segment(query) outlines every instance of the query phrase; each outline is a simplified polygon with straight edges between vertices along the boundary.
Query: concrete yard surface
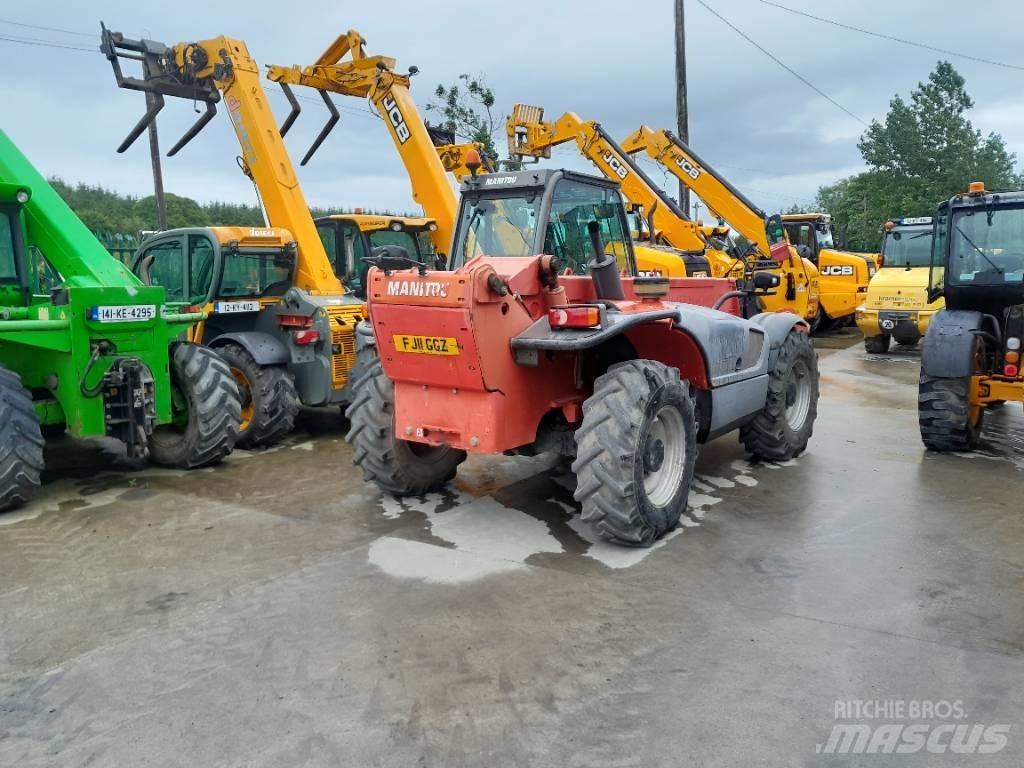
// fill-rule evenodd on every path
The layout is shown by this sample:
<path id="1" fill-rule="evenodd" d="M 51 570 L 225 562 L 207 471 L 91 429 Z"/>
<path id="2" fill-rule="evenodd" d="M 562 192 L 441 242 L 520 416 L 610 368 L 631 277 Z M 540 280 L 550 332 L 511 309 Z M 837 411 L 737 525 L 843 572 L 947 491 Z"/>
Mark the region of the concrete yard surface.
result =
<path id="1" fill-rule="evenodd" d="M 933 765 L 1024 765 L 1024 420 L 1019 403 L 988 414 L 986 441 L 975 455 L 925 453 L 916 428 L 917 352 L 896 347 L 887 356 L 867 356 L 853 333 L 820 343 L 821 399 L 815 433 L 807 454 L 783 465 L 749 463 L 733 435 L 702 447 L 685 523 L 648 551 L 601 544 L 578 519 L 571 474 L 553 458 L 472 457 L 449 491 L 416 499 L 386 499 L 354 469 L 338 411 L 305 411 L 299 430 L 282 446 L 261 452 L 236 451 L 221 467 L 189 473 L 125 466 L 107 446 L 66 441 L 53 445 L 45 488 L 29 507 L 0 516 L 0 766 L 36 766 L 310 766 L 469 767 Z M 923 723 L 922 748 L 886 752 L 882 726 L 900 728 Z M 835 742 L 847 725 L 867 727 L 875 754 L 864 744 Z"/>

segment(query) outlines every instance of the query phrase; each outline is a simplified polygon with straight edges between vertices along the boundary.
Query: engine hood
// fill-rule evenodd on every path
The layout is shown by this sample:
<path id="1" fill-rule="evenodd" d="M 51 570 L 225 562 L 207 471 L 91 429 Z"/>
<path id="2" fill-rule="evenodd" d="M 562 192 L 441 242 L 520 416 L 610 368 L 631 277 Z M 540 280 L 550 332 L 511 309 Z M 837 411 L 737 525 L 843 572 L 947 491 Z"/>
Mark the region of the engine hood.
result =
<path id="1" fill-rule="evenodd" d="M 927 291 L 929 268 L 919 267 L 909 269 L 896 267 L 883 267 L 874 275 L 869 284 L 866 307 L 870 309 L 928 309 Z"/>

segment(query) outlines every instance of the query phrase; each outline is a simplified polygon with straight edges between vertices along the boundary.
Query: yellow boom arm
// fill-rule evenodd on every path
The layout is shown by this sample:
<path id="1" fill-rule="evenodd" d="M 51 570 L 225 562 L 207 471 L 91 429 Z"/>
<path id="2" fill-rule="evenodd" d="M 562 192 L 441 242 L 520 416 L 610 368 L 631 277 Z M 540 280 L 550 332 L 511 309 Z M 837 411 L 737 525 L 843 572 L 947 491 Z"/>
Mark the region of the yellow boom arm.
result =
<path id="1" fill-rule="evenodd" d="M 151 40 L 129 40 L 104 28 L 102 49 L 113 65 L 119 87 L 153 93 L 153 104 L 119 148 L 123 152 L 156 117 L 167 95 L 205 103 L 208 110 L 167 154 L 173 155 L 201 131 L 217 112 L 215 104 L 223 98 L 240 146 L 242 171 L 256 184 L 270 227 L 287 229 L 295 239 L 297 246 L 295 285 L 313 295 L 343 295 L 345 291 L 334 272 L 319 236 L 261 84 L 259 69 L 242 40 L 222 36 L 168 47 Z M 143 78 L 125 77 L 120 68 L 119 58 L 137 59 L 143 62 Z"/>
<path id="2" fill-rule="evenodd" d="M 689 147 L 668 131 L 651 129 L 646 126 L 642 126 L 623 141 L 622 147 L 625 152 L 631 154 L 643 151 L 675 176 L 704 201 L 712 215 L 724 221 L 756 246 L 761 258 L 770 258 L 770 247 L 765 226 L 766 214 L 722 177 L 698 158 Z"/>
<path id="3" fill-rule="evenodd" d="M 582 120 L 576 113 L 567 112 L 554 122 L 543 121 L 544 111 L 540 108 L 516 103 L 506 125 L 510 157 L 550 158 L 551 147 L 572 141 L 576 142 L 579 152 L 588 159 L 608 178 L 619 183 L 626 198 L 632 202 L 642 206 L 648 217 L 653 210 L 653 223 L 666 242 L 674 248 L 687 251 L 704 251 L 707 244 L 695 222 L 688 220 L 684 212 L 654 184 L 619 145 L 604 132 L 598 122 Z"/>
<path id="4" fill-rule="evenodd" d="M 270 66 L 267 78 L 284 85 L 303 85 L 327 92 L 370 99 L 383 118 L 409 176 L 414 200 L 421 206 L 427 216 L 436 220 L 438 230 L 431 235 L 436 249 L 446 251 L 450 247 L 457 207 L 457 197 L 409 90 L 409 79 L 415 68 L 405 75 L 395 72 L 396 59 L 383 56 L 366 56 L 365 41 L 357 31 L 351 30 L 337 38 L 311 66 Z"/>

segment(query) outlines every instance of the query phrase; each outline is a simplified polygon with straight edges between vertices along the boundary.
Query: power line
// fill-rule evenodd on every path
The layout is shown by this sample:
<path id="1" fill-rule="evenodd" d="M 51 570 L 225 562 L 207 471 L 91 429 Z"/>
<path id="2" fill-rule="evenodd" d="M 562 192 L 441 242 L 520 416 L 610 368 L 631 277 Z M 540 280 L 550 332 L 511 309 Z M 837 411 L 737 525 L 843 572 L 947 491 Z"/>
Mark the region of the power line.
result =
<path id="1" fill-rule="evenodd" d="M 787 12 L 845 29 L 903 44 L 951 56 L 1000 67 L 1024 71 L 1024 66 L 987 59 L 897 37 L 869 30 L 843 23 L 778 4 L 769 0 L 759 0 L 764 4 L 778 8 Z"/>
<path id="2" fill-rule="evenodd" d="M 94 53 L 100 53 L 99 48 L 87 48 L 38 39 L 32 38 L 20 38 L 0 36 L 0 41 L 40 47 L 47 47 L 75 51 L 80 51 Z"/>
<path id="3" fill-rule="evenodd" d="M 704 0 L 697 0 L 698 3 L 759 50 L 803 83 L 843 112 L 863 125 L 868 127 L 868 123 L 848 109 L 783 62 L 773 54 L 755 41 L 707 4 Z"/>
<path id="4" fill-rule="evenodd" d="M 60 33 L 90 38 L 96 38 L 96 33 L 86 33 L 63 29 L 25 23 L 15 21 L 6 19 L 0 19 L 0 23 L 26 28 Z"/>

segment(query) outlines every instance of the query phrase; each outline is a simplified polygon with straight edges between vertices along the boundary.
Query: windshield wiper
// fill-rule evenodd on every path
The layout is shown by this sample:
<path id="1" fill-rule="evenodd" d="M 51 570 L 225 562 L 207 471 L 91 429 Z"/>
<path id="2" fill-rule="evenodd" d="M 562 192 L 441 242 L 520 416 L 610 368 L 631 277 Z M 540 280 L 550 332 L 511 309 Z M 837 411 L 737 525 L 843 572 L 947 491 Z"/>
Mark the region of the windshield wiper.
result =
<path id="1" fill-rule="evenodd" d="M 971 240 L 958 225 L 953 226 L 956 230 L 964 239 L 970 245 L 987 261 L 998 274 L 1005 276 L 1005 272 L 998 266 L 976 245 Z"/>

